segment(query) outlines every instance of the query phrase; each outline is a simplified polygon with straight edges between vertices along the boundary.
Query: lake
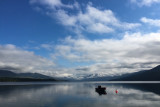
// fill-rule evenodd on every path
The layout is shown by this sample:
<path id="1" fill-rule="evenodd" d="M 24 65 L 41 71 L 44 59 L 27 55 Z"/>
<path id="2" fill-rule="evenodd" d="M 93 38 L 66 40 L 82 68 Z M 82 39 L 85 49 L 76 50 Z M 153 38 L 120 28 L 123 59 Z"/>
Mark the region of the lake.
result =
<path id="1" fill-rule="evenodd" d="M 125 83 L 121 82 L 117 83 L 107 82 L 44 82 L 46 83 L 40 82 L 33 83 L 29 82 L 19 82 L 15 83 L 0 83 L 0 107 L 106 107 L 159 107 L 160 105 L 160 83 L 156 82 L 157 83 Z M 95 89 L 98 85 L 100 85 L 107 88 L 106 90 L 106 94 L 96 92 Z M 118 91 L 117 95 L 115 92 L 116 88 Z"/>

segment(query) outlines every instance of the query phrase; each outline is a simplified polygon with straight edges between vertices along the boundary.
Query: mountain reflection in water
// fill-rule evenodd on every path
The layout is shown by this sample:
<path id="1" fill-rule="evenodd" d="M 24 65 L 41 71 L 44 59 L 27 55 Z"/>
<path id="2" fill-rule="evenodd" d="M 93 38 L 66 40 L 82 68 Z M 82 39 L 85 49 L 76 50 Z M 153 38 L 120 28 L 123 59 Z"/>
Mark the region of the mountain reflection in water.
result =
<path id="1" fill-rule="evenodd" d="M 88 107 L 98 107 L 102 106 L 113 107 L 119 106 L 117 107 L 140 107 L 138 106 L 145 107 L 156 107 L 160 106 L 160 84 L 118 84 L 98 83 L 77 83 L 79 82 L 71 83 L 67 82 L 65 83 L 41 84 L 35 85 L 37 84 L 25 85 L 13 85 L 0 85 L 0 107 L 83 107 L 81 106 Z M 99 85 L 101 85 L 108 88 L 106 89 L 107 95 L 100 96 L 100 94 L 104 94 L 95 92 L 95 88 Z M 114 93 L 117 88 L 118 90 L 118 94 Z"/>

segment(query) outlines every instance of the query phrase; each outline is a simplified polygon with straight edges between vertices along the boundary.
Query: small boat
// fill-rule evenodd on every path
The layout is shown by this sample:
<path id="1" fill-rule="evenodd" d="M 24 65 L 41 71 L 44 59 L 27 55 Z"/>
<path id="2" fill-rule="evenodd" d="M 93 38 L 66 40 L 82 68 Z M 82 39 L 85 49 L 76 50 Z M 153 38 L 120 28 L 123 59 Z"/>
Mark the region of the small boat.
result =
<path id="1" fill-rule="evenodd" d="M 106 88 L 105 87 L 97 86 L 99 87 L 95 88 L 95 91 L 100 95 L 106 95 L 107 93 L 106 92 Z"/>

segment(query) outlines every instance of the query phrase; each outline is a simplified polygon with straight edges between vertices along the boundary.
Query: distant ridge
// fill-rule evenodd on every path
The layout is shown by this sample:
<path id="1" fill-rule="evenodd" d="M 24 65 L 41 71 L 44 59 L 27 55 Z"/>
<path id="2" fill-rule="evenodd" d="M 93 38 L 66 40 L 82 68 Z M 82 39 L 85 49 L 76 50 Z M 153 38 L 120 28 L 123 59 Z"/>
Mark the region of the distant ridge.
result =
<path id="1" fill-rule="evenodd" d="M 84 79 L 80 80 L 77 80 L 78 81 L 160 81 L 160 65 L 157 66 L 149 70 L 145 70 L 129 74 L 125 74 L 117 76 L 103 76 L 99 77 L 98 73 L 97 75 L 87 75 Z M 66 80 L 71 81 L 77 81 L 73 79 L 66 78 L 64 80 L 63 78 L 61 79 L 55 78 L 38 73 L 15 73 L 11 71 L 7 70 L 0 70 L 0 81 L 62 81 Z"/>
<path id="2" fill-rule="evenodd" d="M 133 73 L 132 73 L 129 75 L 125 77 L 121 77 L 116 79 L 111 79 L 114 81 L 160 81 L 160 65 L 156 66 L 156 67 L 149 70 L 145 70 Z"/>
<path id="3" fill-rule="evenodd" d="M 58 81 L 52 77 L 48 76 L 38 73 L 15 73 L 11 71 L 7 70 L 0 70 L 0 81 Z"/>
<path id="4" fill-rule="evenodd" d="M 92 75 L 88 75 L 83 79 L 79 81 L 160 81 L 160 65 L 156 66 L 156 67 L 149 70 L 145 70 L 133 73 L 128 73 L 120 75 L 112 76 L 101 76 L 90 74 Z"/>
<path id="5" fill-rule="evenodd" d="M 0 77 L 16 77 L 17 75 L 17 74 L 11 71 L 7 70 L 0 70 Z"/>
<path id="6" fill-rule="evenodd" d="M 114 79 L 120 78 L 121 77 L 125 77 L 129 75 L 130 74 L 122 74 L 124 75 L 111 76 L 100 76 L 102 77 L 95 75 L 97 76 L 93 75 L 95 76 L 90 76 L 90 75 L 87 77 L 86 77 L 80 81 L 108 81 Z"/>

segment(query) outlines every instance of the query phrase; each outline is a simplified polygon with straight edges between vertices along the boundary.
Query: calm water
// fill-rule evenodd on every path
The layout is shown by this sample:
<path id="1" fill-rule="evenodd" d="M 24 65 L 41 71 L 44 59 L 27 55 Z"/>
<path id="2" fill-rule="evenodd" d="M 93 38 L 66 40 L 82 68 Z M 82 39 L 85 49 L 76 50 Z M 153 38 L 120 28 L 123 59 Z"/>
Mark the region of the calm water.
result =
<path id="1" fill-rule="evenodd" d="M 93 83 L 95 82 L 89 83 L 79 83 L 77 82 L 73 83 L 69 83 L 65 82 L 67 83 L 44 83 L 46 84 L 40 83 L 36 84 L 32 83 L 0 83 L 0 107 L 106 107 L 159 107 L 160 105 L 160 83 L 124 83 L 126 84 L 118 83 L 107 83 L 103 82 Z M 95 87 L 99 86 L 97 85 L 101 85 L 108 88 L 106 89 L 107 94 L 105 95 L 100 95 L 99 93 L 95 92 Z M 114 93 L 117 88 L 118 90 L 118 94 Z"/>

